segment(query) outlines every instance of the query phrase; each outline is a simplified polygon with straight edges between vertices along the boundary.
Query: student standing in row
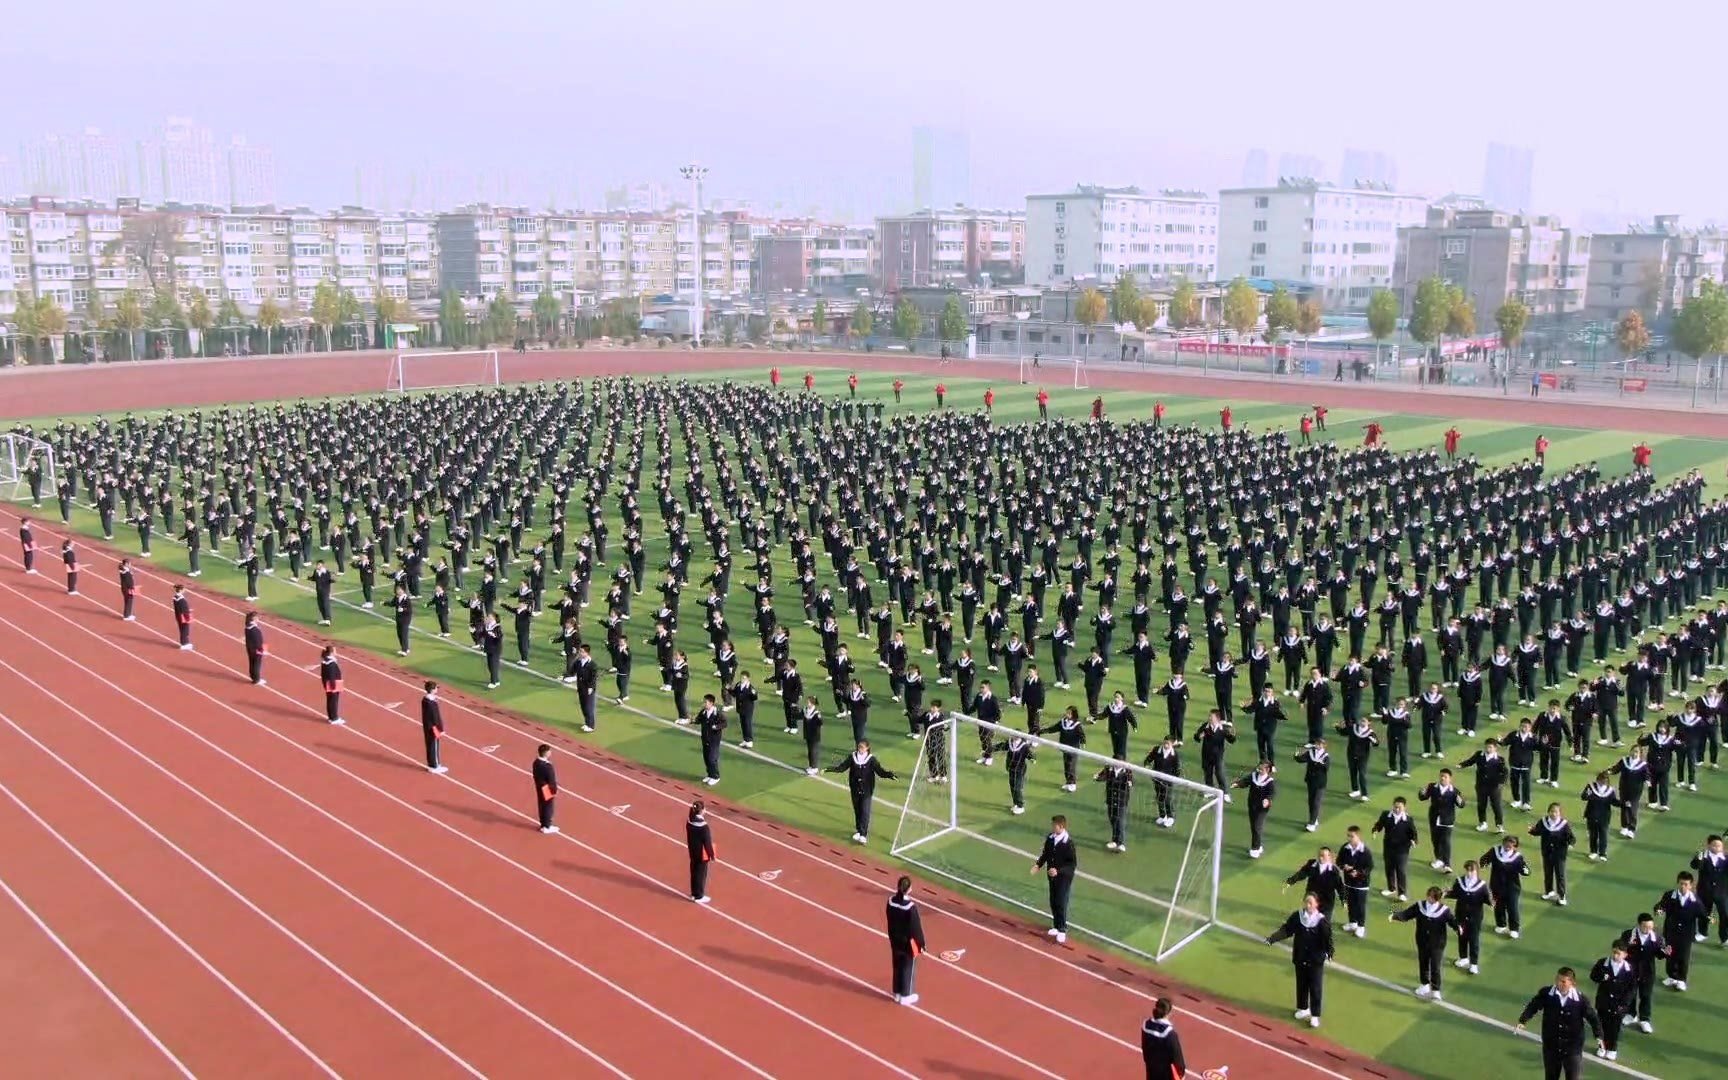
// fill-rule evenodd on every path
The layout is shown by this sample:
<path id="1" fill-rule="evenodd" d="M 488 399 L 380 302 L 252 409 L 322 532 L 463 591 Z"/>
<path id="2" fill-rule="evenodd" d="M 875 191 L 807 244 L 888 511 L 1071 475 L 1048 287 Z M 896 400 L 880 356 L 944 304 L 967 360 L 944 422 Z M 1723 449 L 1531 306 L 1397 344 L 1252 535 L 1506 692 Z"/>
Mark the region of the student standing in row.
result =
<path id="1" fill-rule="evenodd" d="M 1442 769 L 1437 780 L 1423 787 L 1418 794 L 1419 800 L 1430 803 L 1428 812 L 1430 840 L 1434 855 L 1430 868 L 1451 873 L 1450 861 L 1452 838 L 1457 812 L 1464 804 L 1464 795 L 1453 786 L 1451 769 Z"/>
<path id="2" fill-rule="evenodd" d="M 428 772 L 442 774 L 448 771 L 441 758 L 441 746 L 445 731 L 438 695 L 438 683 L 428 679 L 423 686 L 424 691 L 421 703 L 421 719 Z"/>
<path id="3" fill-rule="evenodd" d="M 1602 1040 L 1597 1055 L 1611 1061 L 1617 1059 L 1618 1041 L 1621 1028 L 1634 1006 L 1637 976 L 1626 943 L 1616 941 L 1612 946 L 1609 955 L 1597 960 L 1591 969 L 1590 978 L 1596 984 L 1595 1007 L 1602 1026 Z"/>
<path id="4" fill-rule="evenodd" d="M 1537 992 L 1522 1010 L 1514 1030 L 1522 1033 L 1527 1022 L 1538 1014 L 1542 1014 L 1541 1037 L 1545 1080 L 1577 1080 L 1581 1072 L 1584 1046 L 1584 1030 L 1587 1025 L 1600 1050 L 1603 1044 L 1601 1022 L 1596 1011 L 1577 989 L 1573 968 L 1560 967 L 1553 984 Z"/>
<path id="5" fill-rule="evenodd" d="M 1400 796 L 1395 798 L 1391 810 L 1383 811 L 1370 831 L 1382 835 L 1382 854 L 1385 867 L 1386 887 L 1380 892 L 1383 897 L 1396 897 L 1401 902 L 1408 902 L 1408 866 L 1409 856 L 1418 839 L 1418 833 L 1413 820 L 1408 813 L 1406 800 Z"/>
<path id="6" fill-rule="evenodd" d="M 68 538 L 62 544 L 61 555 L 65 569 L 67 594 L 73 596 L 78 595 L 78 585 L 79 567 L 77 553 L 73 541 Z"/>
<path id="7" fill-rule="evenodd" d="M 1269 814 L 1276 791 L 1275 767 L 1271 762 L 1262 760 L 1251 775 L 1237 779 L 1233 787 L 1246 790 L 1245 802 L 1250 828 L 1250 846 L 1247 854 L 1256 860 L 1262 856 L 1264 844 L 1263 837 L 1264 824 Z"/>
<path id="8" fill-rule="evenodd" d="M 916 1005 L 919 999 L 916 989 L 916 967 L 918 958 L 927 948 L 918 905 L 909 896 L 913 881 L 906 875 L 897 880 L 896 890 L 886 904 L 886 926 L 891 952 L 892 986 L 891 993 L 896 1003 L 907 1006 Z"/>
<path id="9" fill-rule="evenodd" d="M 1442 889 L 1437 886 L 1430 886 L 1424 900 L 1389 915 L 1390 920 L 1396 922 L 1414 921 L 1419 980 L 1415 995 L 1438 1002 L 1443 1000 L 1442 992 L 1444 959 L 1449 932 L 1456 933 L 1460 928 L 1456 916 L 1444 902 Z"/>
<path id="10" fill-rule="evenodd" d="M 686 836 L 690 873 L 690 892 L 693 902 L 706 905 L 711 902 L 706 888 L 710 864 L 715 860 L 716 856 L 711 828 L 705 816 L 705 802 L 698 798 L 690 805 L 686 823 Z"/>
<path id="11" fill-rule="evenodd" d="M 714 787 L 720 780 L 720 756 L 723 733 L 726 725 L 726 719 L 713 694 L 706 694 L 695 718 L 698 731 L 704 770 L 703 783 Z"/>
<path id="12" fill-rule="evenodd" d="M 539 744 L 531 772 L 534 785 L 539 829 L 542 834 L 554 834 L 560 831 L 554 820 L 555 800 L 559 791 L 555 767 L 550 760 L 551 746 L 547 744 Z"/>
<path id="13" fill-rule="evenodd" d="M 1295 1019 L 1307 1021 L 1311 1027 L 1319 1028 L 1321 1021 L 1325 965 L 1335 953 L 1331 925 L 1320 909 L 1319 897 L 1309 894 L 1304 897 L 1302 909 L 1292 913 L 1265 941 L 1270 946 L 1287 939 L 1292 941 L 1292 962 L 1294 970 L 1296 991 Z"/>
<path id="14" fill-rule="evenodd" d="M 1072 886 L 1078 863 L 1076 850 L 1068 831 L 1066 816 L 1057 815 L 1052 818 L 1052 827 L 1044 842 L 1040 855 L 1031 868 L 1031 874 L 1043 871 L 1048 880 L 1048 896 L 1053 926 L 1047 933 L 1059 944 L 1065 943 L 1067 936 L 1067 916 Z"/>

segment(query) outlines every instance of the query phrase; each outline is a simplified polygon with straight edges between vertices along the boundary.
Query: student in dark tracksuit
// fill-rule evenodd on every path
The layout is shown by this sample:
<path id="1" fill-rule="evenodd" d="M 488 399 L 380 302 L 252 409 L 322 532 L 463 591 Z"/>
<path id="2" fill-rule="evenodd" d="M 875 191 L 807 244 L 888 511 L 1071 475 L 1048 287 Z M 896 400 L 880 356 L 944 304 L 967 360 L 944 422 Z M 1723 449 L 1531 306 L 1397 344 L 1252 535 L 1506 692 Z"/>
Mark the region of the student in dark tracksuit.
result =
<path id="1" fill-rule="evenodd" d="M 1247 793 L 1245 801 L 1250 829 L 1250 845 L 1248 853 L 1251 858 L 1260 858 L 1263 852 L 1263 829 L 1276 793 L 1275 766 L 1269 761 L 1262 761 L 1256 768 L 1254 772 L 1235 781 L 1232 788 L 1245 789 Z"/>
<path id="2" fill-rule="evenodd" d="M 1438 780 L 1423 787 L 1418 793 L 1419 800 L 1430 803 L 1428 815 L 1430 840 L 1435 856 L 1430 865 L 1434 869 L 1449 872 L 1452 835 L 1458 810 L 1464 806 L 1464 796 L 1452 783 L 1451 769 L 1441 769 Z"/>
<path id="3" fill-rule="evenodd" d="M 1078 864 L 1074 843 L 1068 833 L 1066 816 L 1057 815 L 1052 818 L 1052 829 L 1046 838 L 1040 854 L 1030 870 L 1035 874 L 1043 871 L 1048 880 L 1048 892 L 1053 926 L 1046 932 L 1060 944 L 1065 943 L 1067 936 L 1067 915 L 1073 880 Z"/>
<path id="4" fill-rule="evenodd" d="M 868 741 L 858 740 L 854 753 L 826 770 L 831 773 L 846 773 L 855 821 L 854 843 L 867 843 L 870 830 L 873 795 L 877 779 L 895 780 L 895 774 L 885 769 L 871 751 Z"/>
<path id="5" fill-rule="evenodd" d="M 192 612 L 190 598 L 185 592 L 183 585 L 175 584 L 173 591 L 172 607 L 178 635 L 179 648 L 184 651 L 192 651 L 193 647 L 191 639 L 192 623 Z"/>
<path id="6" fill-rule="evenodd" d="M 1633 969 L 1635 997 L 1635 1022 L 1643 1033 L 1653 1033 L 1652 1010 L 1654 996 L 1653 991 L 1659 967 L 1671 951 L 1667 942 L 1656 930 L 1653 914 L 1646 912 L 1638 916 L 1636 926 L 1622 934 L 1619 943 L 1624 946 Z"/>
<path id="7" fill-rule="evenodd" d="M 908 895 L 912 886 L 911 877 L 903 876 L 898 879 L 895 892 L 886 903 L 886 928 L 891 950 L 892 978 L 892 994 L 896 1003 L 908 1006 L 916 1005 L 919 999 L 916 989 L 916 966 L 918 957 L 924 953 L 927 947 L 918 906 Z"/>
<path id="8" fill-rule="evenodd" d="M 137 590 L 135 577 L 129 559 L 122 559 L 118 570 L 119 582 L 122 598 L 122 621 L 135 621 L 134 607 Z"/>
<path id="9" fill-rule="evenodd" d="M 1160 998 L 1155 1003 L 1152 1016 L 1143 1023 L 1141 1042 L 1146 1080 L 1182 1080 L 1187 1074 L 1187 1067 L 1180 1039 L 1169 1017 L 1174 1008 L 1171 998 Z"/>
<path id="10" fill-rule="evenodd" d="M 1396 897 L 1401 901 L 1408 901 L 1408 856 L 1419 839 L 1415 823 L 1408 813 L 1406 800 L 1400 795 L 1394 799 L 1392 809 L 1382 812 L 1371 831 L 1382 836 L 1382 855 L 1384 864 L 1386 885 L 1381 891 L 1383 897 Z"/>
<path id="11" fill-rule="evenodd" d="M 243 628 L 244 645 L 248 667 L 248 678 L 253 685 L 264 686 L 266 682 L 263 676 L 263 666 L 267 649 L 263 627 L 256 612 L 247 612 Z"/>
<path id="12" fill-rule="evenodd" d="M 77 553 L 72 540 L 67 540 L 63 542 L 61 553 L 65 569 L 67 595 L 78 595 L 78 579 L 79 573 Z"/>
<path id="13" fill-rule="evenodd" d="M 1430 886 L 1424 900 L 1389 915 L 1390 920 L 1396 922 L 1415 921 L 1415 943 L 1418 961 L 1419 984 L 1415 996 L 1441 1002 L 1442 997 L 1446 947 L 1450 932 L 1457 932 L 1460 928 L 1456 916 L 1444 902 L 1442 889 L 1437 886 Z"/>
<path id="14" fill-rule="evenodd" d="M 1311 1027 L 1319 1027 L 1321 1022 L 1325 963 L 1333 957 L 1334 947 L 1331 923 L 1320 910 L 1319 898 L 1310 894 L 1304 897 L 1303 908 L 1291 914 L 1278 929 L 1265 939 L 1269 946 L 1287 939 L 1292 941 L 1292 958 L 1296 988 L 1296 1019 L 1307 1021 Z"/>
<path id="15" fill-rule="evenodd" d="M 1619 1034 L 1624 1023 L 1635 1007 L 1637 975 L 1626 944 L 1616 941 L 1608 956 L 1598 959 L 1592 967 L 1590 977 L 1597 987 L 1595 995 L 1595 1007 L 1602 1025 L 1602 1056 L 1611 1061 L 1617 1059 Z"/>
<path id="16" fill-rule="evenodd" d="M 704 770 L 703 782 L 711 787 L 720 781 L 720 755 L 723 732 L 726 725 L 724 713 L 717 703 L 714 694 L 704 695 L 703 703 L 694 718 L 698 730 Z"/>
<path id="17" fill-rule="evenodd" d="M 537 755 L 532 766 L 532 778 L 534 783 L 539 827 L 542 834 L 553 834 L 560 831 L 554 821 L 555 801 L 558 791 L 558 786 L 555 768 L 550 760 L 551 745 L 542 744 L 537 747 Z"/>
<path id="18" fill-rule="evenodd" d="M 710 865 L 716 857 L 711 828 L 705 816 L 705 802 L 699 798 L 693 802 L 689 809 L 686 825 L 686 837 L 690 869 L 690 892 L 693 902 L 700 904 L 711 903 L 706 888 Z"/>
<path id="19" fill-rule="evenodd" d="M 429 772 L 442 774 L 448 771 L 441 758 L 441 746 L 445 731 L 438 695 L 438 683 L 427 679 L 424 684 L 424 691 L 421 703 L 421 717 L 426 757 L 426 765 Z"/>
<path id="20" fill-rule="evenodd" d="M 1663 916 L 1663 936 L 1669 944 L 1663 986 L 1683 992 L 1687 989 L 1692 947 L 1696 939 L 1704 935 L 1708 927 L 1709 913 L 1695 889 L 1695 879 L 1690 871 L 1682 871 L 1677 876 L 1675 888 L 1662 896 L 1652 910 Z"/>
<path id="21" fill-rule="evenodd" d="M 325 646 L 322 651 L 319 670 L 319 675 L 325 701 L 326 717 L 329 724 L 336 725 L 344 724 L 345 720 L 341 715 L 342 671 L 333 646 Z"/>
<path id="22" fill-rule="evenodd" d="M 1522 1010 L 1514 1031 L 1522 1031 L 1526 1023 L 1538 1014 L 1542 1014 L 1541 1039 L 1546 1080 L 1577 1080 L 1581 1073 L 1586 1025 L 1600 1048 L 1602 1044 L 1602 1027 L 1597 1012 L 1577 989 L 1573 968 L 1561 967 L 1553 984 L 1538 991 Z"/>

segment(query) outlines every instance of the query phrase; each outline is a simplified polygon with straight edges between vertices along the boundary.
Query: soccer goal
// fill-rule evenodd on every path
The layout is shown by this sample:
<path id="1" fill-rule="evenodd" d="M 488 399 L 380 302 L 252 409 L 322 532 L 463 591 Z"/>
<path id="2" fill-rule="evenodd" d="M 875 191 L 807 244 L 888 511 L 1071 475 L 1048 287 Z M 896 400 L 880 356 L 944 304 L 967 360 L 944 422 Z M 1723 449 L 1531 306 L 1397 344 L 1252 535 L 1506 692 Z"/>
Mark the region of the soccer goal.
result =
<path id="1" fill-rule="evenodd" d="M 1192 781 L 1175 778 L 964 715 L 954 713 L 926 729 L 890 852 L 911 864 L 1015 908 L 1047 917 L 1047 889 L 1042 876 L 1028 875 L 1055 814 L 1065 814 L 1080 858 L 1070 906 L 1070 929 L 1157 962 L 1173 955 L 1216 922 L 1225 793 Z M 1012 739 L 1030 739 L 1035 751 L 1025 779 L 1024 814 L 1012 813 L 1005 745 Z M 1072 754 L 1077 792 L 1066 791 L 1064 762 Z M 1111 783 L 1106 769 L 1127 768 L 1127 782 Z"/>
<path id="2" fill-rule="evenodd" d="M 1089 381 L 1086 363 L 1083 358 L 1075 358 L 1073 362 L 1073 388 L 1077 390 L 1089 389 Z"/>
<path id="3" fill-rule="evenodd" d="M 38 506 L 42 497 L 56 498 L 58 490 L 58 479 L 54 451 L 50 444 L 39 439 L 19 434 L 0 435 L 0 489 L 5 490 L 7 498 L 14 501 L 27 500 Z"/>
<path id="4" fill-rule="evenodd" d="M 495 386 L 501 382 L 498 350 L 441 351 L 400 351 L 392 357 L 386 390 L 400 392 L 470 386 Z"/>

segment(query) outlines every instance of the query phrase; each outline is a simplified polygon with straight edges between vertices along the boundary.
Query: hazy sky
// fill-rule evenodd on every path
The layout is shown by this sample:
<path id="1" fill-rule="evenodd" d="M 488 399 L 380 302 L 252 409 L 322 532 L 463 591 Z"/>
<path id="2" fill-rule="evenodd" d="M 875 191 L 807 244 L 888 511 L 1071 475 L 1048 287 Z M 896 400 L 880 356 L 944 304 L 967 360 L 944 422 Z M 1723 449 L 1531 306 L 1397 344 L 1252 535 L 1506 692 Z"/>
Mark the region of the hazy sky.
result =
<path id="1" fill-rule="evenodd" d="M 597 204 L 606 186 L 653 178 L 677 187 L 676 165 L 695 158 L 711 165 L 710 194 L 860 212 L 910 198 L 910 128 L 929 123 L 967 131 L 974 202 L 1021 206 L 1024 194 L 1082 181 L 1213 188 L 1237 184 L 1249 148 L 1317 154 L 1335 170 L 1345 146 L 1384 150 L 1396 159 L 1402 187 L 1431 194 L 1481 189 L 1485 143 L 1494 140 L 1535 147 L 1538 207 L 1572 215 L 1585 208 L 1728 219 L 1727 154 L 1715 132 L 1725 85 L 1721 56 L 1728 7 L 1703 0 L 1644 0 L 1634 5 L 1585 0 L 1452 0 L 1448 3 L 1238 0 L 1219 4 L 1102 0 L 1075 6 L 1014 0 L 874 0 L 866 6 L 783 2 L 553 0 L 296 0 L 273 4 L 171 0 L 153 5 L 87 0 L 75 9 L 17 4 L 0 31 L 0 63 L 15 90 L 0 119 L 0 153 L 47 132 L 75 132 L 90 124 L 132 138 L 177 114 L 275 148 L 281 201 L 352 202 L 357 167 L 373 176 L 445 169 L 448 187 L 531 203 Z"/>

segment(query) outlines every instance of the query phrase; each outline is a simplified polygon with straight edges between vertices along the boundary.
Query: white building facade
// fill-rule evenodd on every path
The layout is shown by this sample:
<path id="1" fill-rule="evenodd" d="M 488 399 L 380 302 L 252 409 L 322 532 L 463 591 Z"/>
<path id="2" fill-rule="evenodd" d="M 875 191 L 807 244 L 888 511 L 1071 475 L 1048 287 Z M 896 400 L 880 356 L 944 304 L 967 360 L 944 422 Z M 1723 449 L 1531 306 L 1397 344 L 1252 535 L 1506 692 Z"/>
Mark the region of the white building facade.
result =
<path id="1" fill-rule="evenodd" d="M 1196 282 L 1210 280 L 1217 275 L 1220 213 L 1218 200 L 1198 192 L 1163 191 L 1151 193 L 1132 187 L 1112 188 L 1080 184 L 1071 192 L 1027 196 L 1025 279 L 1028 285 L 1053 286 L 1089 278 L 1107 286 L 1129 272 L 1141 283 L 1185 277 Z"/>
<path id="2" fill-rule="evenodd" d="M 1361 184 L 1344 187 L 1306 179 L 1283 179 L 1275 186 L 1220 191 L 1218 276 L 1223 280 L 1241 276 L 1310 284 L 1328 311 L 1363 311 L 1375 290 L 1393 286 L 1399 228 L 1423 225 L 1428 204 L 1426 198 L 1392 191 L 1381 185 Z"/>

